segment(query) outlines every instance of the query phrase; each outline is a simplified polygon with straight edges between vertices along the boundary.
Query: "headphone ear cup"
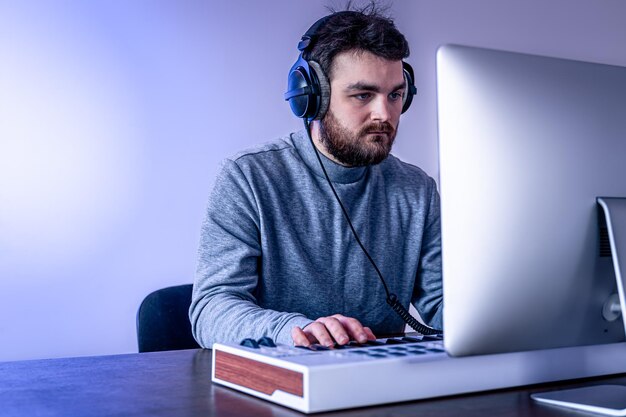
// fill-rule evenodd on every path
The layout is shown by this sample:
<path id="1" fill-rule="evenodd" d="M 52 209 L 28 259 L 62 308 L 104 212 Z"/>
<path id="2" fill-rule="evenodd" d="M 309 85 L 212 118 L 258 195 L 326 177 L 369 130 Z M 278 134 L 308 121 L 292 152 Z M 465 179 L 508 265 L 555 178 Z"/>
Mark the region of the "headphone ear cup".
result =
<path id="1" fill-rule="evenodd" d="M 408 86 L 409 84 L 406 71 L 403 70 L 403 74 L 405 86 L 405 92 L 402 98 L 402 105 L 403 103 L 402 109 L 402 113 L 404 113 L 405 112 L 407 108 L 406 104 L 409 99 L 410 94 L 408 92 Z"/>
<path id="2" fill-rule="evenodd" d="M 313 117 L 314 120 L 319 120 L 323 118 L 327 111 L 329 106 L 330 100 L 330 84 L 324 72 L 319 64 L 315 61 L 308 61 L 309 66 L 312 77 L 310 78 L 317 81 L 319 89 L 319 108 L 317 112 Z"/>
<path id="3" fill-rule="evenodd" d="M 310 74 L 310 69 L 308 63 L 300 56 L 290 70 L 288 77 L 288 89 L 284 96 L 289 102 L 292 111 L 296 117 L 310 119 L 317 114 L 319 106 L 319 89 L 316 87 L 317 83 Z"/>
<path id="4" fill-rule="evenodd" d="M 412 67 L 407 63 L 403 61 L 403 71 L 405 83 L 405 93 L 403 97 L 403 102 L 402 113 L 406 112 L 412 103 L 413 97 L 416 93 L 416 88 L 414 84 L 414 75 Z"/>

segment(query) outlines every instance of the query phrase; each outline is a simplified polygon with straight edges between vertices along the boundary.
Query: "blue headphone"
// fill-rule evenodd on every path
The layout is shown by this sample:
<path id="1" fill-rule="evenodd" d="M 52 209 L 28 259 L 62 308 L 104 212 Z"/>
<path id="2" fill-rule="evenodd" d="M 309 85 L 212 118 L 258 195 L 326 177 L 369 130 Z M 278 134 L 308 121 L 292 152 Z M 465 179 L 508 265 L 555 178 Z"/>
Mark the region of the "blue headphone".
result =
<path id="1" fill-rule="evenodd" d="M 332 16 L 339 14 L 355 14 L 360 12 L 350 11 L 342 11 L 324 17 L 315 22 L 302 37 L 298 44 L 299 56 L 297 60 L 291 68 L 288 77 L 288 88 L 283 97 L 289 102 L 292 112 L 298 117 L 309 121 L 322 119 L 328 109 L 330 98 L 330 84 L 319 63 L 312 60 L 308 61 L 302 55 L 311 50 L 316 40 L 319 31 Z M 403 70 L 406 86 L 403 102 L 402 113 L 408 110 L 416 92 L 416 88 L 414 84 L 414 73 L 412 67 L 407 63 L 402 61 Z"/>

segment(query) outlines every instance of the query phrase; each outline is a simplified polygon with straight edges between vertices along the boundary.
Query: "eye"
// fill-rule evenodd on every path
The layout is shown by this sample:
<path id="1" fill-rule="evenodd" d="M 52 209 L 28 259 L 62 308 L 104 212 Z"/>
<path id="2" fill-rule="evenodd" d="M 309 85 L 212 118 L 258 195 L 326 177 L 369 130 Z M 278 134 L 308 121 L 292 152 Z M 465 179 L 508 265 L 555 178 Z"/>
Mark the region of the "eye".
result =
<path id="1" fill-rule="evenodd" d="M 403 97 L 403 93 L 399 92 L 394 92 L 389 95 L 389 98 L 393 101 L 397 101 L 402 99 Z"/>
<path id="2" fill-rule="evenodd" d="M 361 101 L 365 101 L 371 98 L 371 93 L 359 93 L 361 94 L 356 94 L 351 97 L 353 97 L 358 100 Z"/>

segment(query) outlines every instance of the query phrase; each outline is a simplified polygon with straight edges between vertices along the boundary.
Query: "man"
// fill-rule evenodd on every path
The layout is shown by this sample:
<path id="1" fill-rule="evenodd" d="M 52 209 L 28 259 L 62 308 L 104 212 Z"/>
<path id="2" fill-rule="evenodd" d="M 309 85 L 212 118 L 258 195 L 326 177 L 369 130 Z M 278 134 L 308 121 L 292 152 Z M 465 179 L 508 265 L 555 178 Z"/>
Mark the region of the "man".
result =
<path id="1" fill-rule="evenodd" d="M 239 342 L 244 339 L 268 336 L 280 343 L 303 345 L 318 343 L 328 346 L 356 341 L 364 342 L 376 335 L 402 332 L 405 322 L 385 303 L 386 293 L 373 267 L 359 246 L 326 180 L 306 131 L 301 131 L 251 150 L 243 152 L 225 161 L 210 198 L 204 223 L 190 316 L 194 336 L 202 346 L 210 348 L 214 342 Z M 311 138 L 361 240 L 385 278 L 386 283 L 406 308 L 412 301 L 427 324 L 441 329 L 442 292 L 441 278 L 439 203 L 435 182 L 418 168 L 389 155 L 397 130 L 407 90 L 402 61 L 409 53 L 408 44 L 391 20 L 371 8 L 365 11 L 332 14 L 316 31 L 314 45 L 303 53 L 304 60 L 317 62 L 328 79 L 330 88 L 328 108 L 322 118 L 311 122 Z"/>

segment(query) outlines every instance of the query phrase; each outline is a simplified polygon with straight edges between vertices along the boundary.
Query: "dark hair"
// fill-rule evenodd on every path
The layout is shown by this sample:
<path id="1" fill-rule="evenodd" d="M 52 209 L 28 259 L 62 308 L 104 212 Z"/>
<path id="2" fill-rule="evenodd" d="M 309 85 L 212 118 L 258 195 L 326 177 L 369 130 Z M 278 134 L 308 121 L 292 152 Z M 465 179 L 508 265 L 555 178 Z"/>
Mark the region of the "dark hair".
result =
<path id="1" fill-rule="evenodd" d="M 353 50 L 357 52 L 366 51 L 387 60 L 398 61 L 408 57 L 410 53 L 408 43 L 405 38 L 397 29 L 392 19 L 384 15 L 384 11 L 373 2 L 358 10 L 350 10 L 351 4 L 347 4 L 347 10 L 353 13 L 336 13 L 331 15 L 324 26 L 320 28 L 316 34 L 316 40 L 311 50 L 306 54 L 305 59 L 317 62 L 330 80 L 333 60 L 336 55 L 342 52 Z"/>

